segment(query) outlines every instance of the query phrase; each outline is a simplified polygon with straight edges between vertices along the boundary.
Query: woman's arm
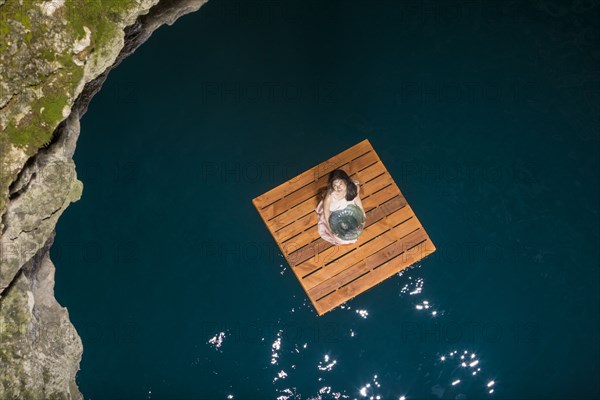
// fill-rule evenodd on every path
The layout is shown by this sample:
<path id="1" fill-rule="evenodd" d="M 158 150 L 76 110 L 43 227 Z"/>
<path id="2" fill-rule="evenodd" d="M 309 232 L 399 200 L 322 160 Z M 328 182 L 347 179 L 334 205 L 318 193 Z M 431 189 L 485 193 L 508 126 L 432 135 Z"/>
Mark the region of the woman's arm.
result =
<path id="1" fill-rule="evenodd" d="M 330 201 L 331 199 L 329 194 L 326 194 L 323 203 L 323 209 L 326 223 L 329 228 L 330 205 Z"/>

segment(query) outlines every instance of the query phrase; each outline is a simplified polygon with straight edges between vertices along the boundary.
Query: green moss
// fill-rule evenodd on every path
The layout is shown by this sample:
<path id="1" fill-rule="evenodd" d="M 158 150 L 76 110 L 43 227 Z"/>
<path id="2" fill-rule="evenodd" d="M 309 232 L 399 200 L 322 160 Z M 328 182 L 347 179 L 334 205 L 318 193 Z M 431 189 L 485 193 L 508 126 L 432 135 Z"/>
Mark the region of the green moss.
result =
<path id="1" fill-rule="evenodd" d="M 57 60 L 57 56 L 54 50 L 53 49 L 49 49 L 45 48 L 40 52 L 40 58 L 50 62 L 53 61 Z"/>
<path id="2" fill-rule="evenodd" d="M 100 47 L 113 37 L 117 29 L 115 24 L 127 10 L 132 8 L 136 5 L 136 1 L 132 0 L 66 0 L 65 5 L 68 20 L 76 37 L 80 38 L 85 35 L 84 27 L 88 27 L 92 32 L 95 47 Z"/>
<path id="3" fill-rule="evenodd" d="M 73 63 L 70 48 L 63 54 L 56 53 L 50 44 L 46 43 L 49 36 L 49 29 L 67 30 L 64 33 L 68 41 L 74 41 L 85 36 L 84 26 L 91 30 L 92 44 L 88 50 L 102 55 L 106 50 L 107 45 L 118 32 L 118 24 L 126 12 L 139 6 L 135 0 L 66 0 L 64 6 L 56 10 L 51 19 L 39 18 L 41 0 L 7 0 L 0 7 L 0 54 L 9 48 L 9 41 L 20 46 L 20 55 L 23 49 L 28 49 L 32 53 L 27 57 L 60 63 L 63 67 L 51 77 L 53 85 L 49 84 L 47 76 L 38 76 L 33 73 L 28 80 L 19 73 L 26 67 L 17 58 L 7 57 L 3 58 L 6 75 L 24 79 L 23 86 L 33 87 L 41 78 L 43 97 L 30 103 L 31 111 L 18 122 L 14 118 L 8 121 L 6 129 L 0 133 L 0 160 L 7 155 L 11 144 L 20 146 L 28 155 L 32 155 L 49 142 L 56 127 L 63 118 L 62 109 L 73 101 L 74 91 L 83 76 L 83 68 Z M 0 210 L 4 210 L 8 194 L 8 187 L 15 177 L 4 173 L 3 165 L 0 167 Z M 68 23 L 63 26 L 58 19 L 65 19 Z M 45 110 L 40 113 L 42 106 Z"/>
<path id="4" fill-rule="evenodd" d="M 3 365 L 17 366 L 18 370 L 16 376 L 23 376 L 24 372 L 21 363 L 15 361 L 22 357 L 18 352 L 19 343 L 23 340 L 31 315 L 28 311 L 27 301 L 21 288 L 14 287 L 7 295 L 0 300 L 0 363 Z"/>
<path id="5" fill-rule="evenodd" d="M 53 130 L 63 118 L 62 113 L 63 108 L 69 103 L 68 91 L 66 87 L 48 87 L 44 89 L 44 96 L 35 101 L 31 104 L 32 110 L 16 125 L 13 120 L 7 128 L 5 132 L 7 136 L 12 143 L 26 148 L 27 153 L 33 153 L 38 149 L 48 143 L 52 136 Z"/>
<path id="6" fill-rule="evenodd" d="M 74 93 L 76 86 L 83 76 L 83 68 L 73 63 L 70 55 L 59 56 L 48 50 L 43 56 L 45 57 L 61 60 L 63 65 L 67 66 L 54 81 L 47 82 L 43 90 L 43 96 L 31 103 L 31 112 L 21 119 L 18 124 L 11 120 L 4 133 L 12 143 L 25 148 L 27 154 L 33 154 L 41 147 L 48 143 L 52 137 L 53 132 L 59 122 L 63 120 L 62 109 L 69 104 L 69 94 Z"/>
<path id="7" fill-rule="evenodd" d="M 4 133 L 13 144 L 23 147 L 28 154 L 33 154 L 42 146 L 49 142 L 56 127 L 63 118 L 62 113 L 63 108 L 69 104 L 70 99 L 69 94 L 73 94 L 76 85 L 83 75 L 83 68 L 73 63 L 71 54 L 55 54 L 52 49 L 44 48 L 40 53 L 38 58 L 50 61 L 58 60 L 64 67 L 51 86 L 47 83 L 43 88 L 44 96 L 31 104 L 32 111 L 18 122 L 10 121 Z M 56 11 L 57 15 L 66 18 L 68 22 L 67 29 L 71 29 L 71 35 L 75 38 L 82 38 L 85 34 L 84 27 L 88 27 L 92 32 L 92 42 L 94 49 L 100 51 L 117 32 L 118 28 L 116 24 L 127 10 L 137 5 L 135 0 L 67 0 L 62 8 Z M 32 27 L 32 22 L 27 10 L 36 5 L 30 1 L 25 1 L 22 6 L 16 1 L 9 0 L 1 7 L 0 37 L 9 37 L 12 29 L 7 20 L 18 21 L 29 31 L 21 39 L 27 44 L 44 34 L 44 24 L 39 23 Z M 7 45 L 7 40 L 0 40 L 0 48 Z M 43 112 L 38 112 L 43 106 Z"/>
<path id="8" fill-rule="evenodd" d="M 22 6 L 18 1 L 13 1 L 7 0 L 0 8 L 0 51 L 7 47 L 6 38 L 9 38 L 13 30 L 12 24 L 16 22 L 20 23 L 25 29 L 30 30 L 32 29 L 32 23 L 31 18 L 27 10 L 31 8 L 31 2 L 25 1 Z M 11 23 L 8 21 L 14 21 Z"/>

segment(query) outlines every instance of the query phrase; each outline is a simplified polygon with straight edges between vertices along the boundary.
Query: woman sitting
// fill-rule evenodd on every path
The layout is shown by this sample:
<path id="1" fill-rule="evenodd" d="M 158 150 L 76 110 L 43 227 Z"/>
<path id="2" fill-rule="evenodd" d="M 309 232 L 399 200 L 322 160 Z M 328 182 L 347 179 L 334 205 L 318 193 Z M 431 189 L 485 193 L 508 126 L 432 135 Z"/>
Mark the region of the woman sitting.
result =
<path id="1" fill-rule="evenodd" d="M 359 195 L 359 182 L 355 180 L 351 180 L 345 171 L 337 169 L 330 173 L 326 192 L 324 193 L 324 197 L 317 206 L 316 211 L 318 215 L 318 231 L 321 237 L 325 240 L 336 245 L 355 243 L 364 230 L 366 216 Z"/>

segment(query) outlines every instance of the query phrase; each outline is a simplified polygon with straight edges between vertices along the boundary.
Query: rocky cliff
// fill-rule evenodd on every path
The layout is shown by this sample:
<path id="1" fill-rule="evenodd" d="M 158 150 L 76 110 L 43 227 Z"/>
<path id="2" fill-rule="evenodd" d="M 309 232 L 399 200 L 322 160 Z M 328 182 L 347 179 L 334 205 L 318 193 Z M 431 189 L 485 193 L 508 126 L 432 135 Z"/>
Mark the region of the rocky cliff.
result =
<path id="1" fill-rule="evenodd" d="M 83 185 L 78 179 L 72 158 L 80 131 L 79 120 L 86 111 L 91 98 L 99 91 L 109 72 L 146 40 L 162 24 L 171 24 L 182 15 L 198 10 L 207 0 L 0 0 L 0 208 L 1 212 L 0 285 L 0 398 L 62 399 L 83 398 L 74 382 L 83 350 L 80 339 L 70 321 L 67 310 L 56 302 L 53 291 L 55 268 L 48 255 L 54 238 L 56 222 L 68 205 L 81 197 Z"/>

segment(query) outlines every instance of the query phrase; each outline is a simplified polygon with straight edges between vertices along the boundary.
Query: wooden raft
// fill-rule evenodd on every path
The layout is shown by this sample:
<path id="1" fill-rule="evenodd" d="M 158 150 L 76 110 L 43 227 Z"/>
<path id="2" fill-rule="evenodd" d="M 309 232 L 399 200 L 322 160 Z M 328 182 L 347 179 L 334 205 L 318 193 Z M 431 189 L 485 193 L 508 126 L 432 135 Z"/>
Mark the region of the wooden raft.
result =
<path id="1" fill-rule="evenodd" d="M 435 247 L 422 226 L 368 140 L 364 140 L 356 145 L 254 199 L 253 203 L 318 313 L 322 315 L 423 258 L 435 251 Z M 366 228 L 355 244 L 334 246 L 320 237 L 317 228 L 318 219 L 315 209 L 320 200 L 319 192 L 326 187 L 329 173 L 336 168 L 344 169 L 351 178 L 359 181 L 360 195 L 366 214 Z"/>

